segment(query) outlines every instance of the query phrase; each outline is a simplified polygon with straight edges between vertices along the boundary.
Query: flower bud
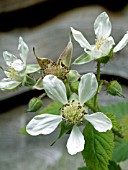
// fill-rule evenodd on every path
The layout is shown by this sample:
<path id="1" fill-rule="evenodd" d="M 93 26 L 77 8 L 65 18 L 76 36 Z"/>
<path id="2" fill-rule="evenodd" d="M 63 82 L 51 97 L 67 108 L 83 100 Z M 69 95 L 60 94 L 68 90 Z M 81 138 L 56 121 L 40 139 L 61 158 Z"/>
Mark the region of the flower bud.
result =
<path id="1" fill-rule="evenodd" d="M 31 112 L 35 112 L 41 108 L 42 104 L 42 100 L 36 97 L 32 98 L 29 102 L 28 106 L 28 110 L 26 111 Z"/>
<path id="2" fill-rule="evenodd" d="M 115 96 L 123 97 L 122 92 L 122 88 L 120 84 L 115 80 L 113 81 L 111 81 L 107 88 L 107 92 L 112 95 Z"/>

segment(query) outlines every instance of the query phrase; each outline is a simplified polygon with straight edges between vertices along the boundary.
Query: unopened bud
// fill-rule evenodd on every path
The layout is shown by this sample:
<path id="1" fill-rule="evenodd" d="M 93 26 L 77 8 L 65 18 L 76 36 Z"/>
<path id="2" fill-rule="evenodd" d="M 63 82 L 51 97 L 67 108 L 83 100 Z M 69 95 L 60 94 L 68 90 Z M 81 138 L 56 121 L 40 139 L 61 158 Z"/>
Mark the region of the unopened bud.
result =
<path id="1" fill-rule="evenodd" d="M 42 100 L 38 98 L 35 97 L 33 98 L 29 101 L 28 108 L 28 110 L 26 111 L 31 112 L 35 112 L 41 108 L 42 104 Z"/>
<path id="2" fill-rule="evenodd" d="M 107 88 L 107 92 L 112 95 L 115 96 L 123 97 L 122 92 L 122 88 L 120 84 L 115 80 L 113 81 L 111 81 Z"/>

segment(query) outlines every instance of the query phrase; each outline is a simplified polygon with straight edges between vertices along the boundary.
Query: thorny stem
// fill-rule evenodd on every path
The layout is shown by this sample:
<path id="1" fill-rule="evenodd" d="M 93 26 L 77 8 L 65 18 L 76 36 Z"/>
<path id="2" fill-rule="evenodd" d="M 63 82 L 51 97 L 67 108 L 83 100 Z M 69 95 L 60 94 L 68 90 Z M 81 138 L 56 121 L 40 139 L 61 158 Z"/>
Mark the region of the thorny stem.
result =
<path id="1" fill-rule="evenodd" d="M 97 61 L 97 78 L 98 86 L 97 91 L 94 97 L 94 107 L 96 111 L 98 108 L 98 94 L 101 80 L 100 82 L 100 63 L 101 62 Z"/>

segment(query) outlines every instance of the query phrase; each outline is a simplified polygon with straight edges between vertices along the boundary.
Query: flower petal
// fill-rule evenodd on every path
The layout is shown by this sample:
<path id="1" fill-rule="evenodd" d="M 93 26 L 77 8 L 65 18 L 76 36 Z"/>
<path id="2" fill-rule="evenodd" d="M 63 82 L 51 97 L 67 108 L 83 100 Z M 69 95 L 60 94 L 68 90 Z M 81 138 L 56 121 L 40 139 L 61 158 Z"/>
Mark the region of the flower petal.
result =
<path id="1" fill-rule="evenodd" d="M 93 49 L 92 51 L 86 51 L 84 48 L 84 50 L 90 57 L 90 59 L 91 57 L 93 61 L 94 60 L 102 57 L 102 52 L 98 50 Z"/>
<path id="2" fill-rule="evenodd" d="M 24 42 L 22 37 L 19 37 L 19 42 L 18 49 L 20 52 L 20 56 L 25 65 L 26 65 L 27 56 L 28 56 L 29 49 L 26 43 Z"/>
<path id="3" fill-rule="evenodd" d="M 89 43 L 84 37 L 80 31 L 78 31 L 71 27 L 71 29 L 74 39 L 79 43 L 82 48 L 89 49 L 91 50 L 91 45 Z"/>
<path id="4" fill-rule="evenodd" d="M 0 89 L 3 90 L 12 90 L 18 87 L 21 83 L 21 82 L 15 80 L 11 80 L 7 78 L 5 78 L 1 80 L 0 83 Z"/>
<path id="5" fill-rule="evenodd" d="M 111 23 L 108 16 L 106 12 L 104 12 L 100 14 L 96 19 L 94 23 L 94 28 L 95 34 L 99 40 L 101 38 L 105 38 L 109 37 L 110 33 L 111 35 Z"/>
<path id="6" fill-rule="evenodd" d="M 46 92 L 49 97 L 55 101 L 59 102 L 63 104 L 65 104 L 69 101 L 67 101 L 66 89 L 64 83 L 55 76 L 53 75 L 48 75 L 44 77 L 43 81 L 43 85 Z"/>
<path id="7" fill-rule="evenodd" d="M 101 56 L 107 56 L 115 43 L 114 44 L 114 39 L 111 37 L 109 37 L 103 44 L 102 46 L 101 44 L 100 50 L 101 50 L 103 55 Z"/>
<path id="8" fill-rule="evenodd" d="M 113 52 L 115 52 L 119 51 L 127 45 L 128 41 L 128 32 L 127 32 L 118 44 L 114 47 Z"/>
<path id="9" fill-rule="evenodd" d="M 25 68 L 25 64 L 19 59 L 18 59 L 14 61 L 11 66 L 13 67 L 11 68 L 15 68 L 13 69 L 19 72 L 24 70 Z"/>
<path id="10" fill-rule="evenodd" d="M 106 131 L 111 129 L 112 127 L 112 123 L 110 119 L 104 114 L 100 112 L 96 112 L 96 113 L 90 115 L 86 115 L 84 116 L 86 120 L 88 120 L 94 127 L 97 131 L 102 132 L 106 132 Z"/>
<path id="11" fill-rule="evenodd" d="M 84 148 L 85 141 L 84 138 L 83 134 L 81 132 L 77 126 L 74 126 L 72 130 L 68 140 L 67 143 L 67 147 L 69 154 L 73 155 L 77 153 L 77 152 L 81 152 Z"/>
<path id="12" fill-rule="evenodd" d="M 79 100 L 82 106 L 86 101 L 87 101 L 92 98 L 95 94 L 97 90 L 98 86 L 98 85 L 95 75 L 93 73 L 89 73 L 84 75 L 81 77 L 81 78 L 78 89 Z"/>
<path id="13" fill-rule="evenodd" d="M 7 66 L 11 66 L 11 65 L 17 58 L 17 57 L 10 53 L 6 51 L 3 52 L 3 57 L 5 61 Z"/>
<path id="14" fill-rule="evenodd" d="M 58 115 L 46 114 L 43 114 L 36 116 L 30 121 L 26 127 L 26 130 L 30 135 L 35 136 L 39 135 L 40 134 L 44 134 L 44 135 L 52 133 L 57 127 L 61 121 L 62 120 L 62 116 Z"/>

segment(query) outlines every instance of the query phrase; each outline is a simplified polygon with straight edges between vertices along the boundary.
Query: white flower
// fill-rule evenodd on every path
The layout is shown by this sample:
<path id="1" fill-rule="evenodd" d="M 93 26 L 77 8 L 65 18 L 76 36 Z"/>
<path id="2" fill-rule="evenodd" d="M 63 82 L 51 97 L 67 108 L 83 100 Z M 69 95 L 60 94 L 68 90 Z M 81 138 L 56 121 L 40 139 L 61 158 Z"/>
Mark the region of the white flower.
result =
<path id="1" fill-rule="evenodd" d="M 19 42 L 18 49 L 20 53 L 20 59 L 18 58 L 14 55 L 6 51 L 3 52 L 3 57 L 7 66 L 7 70 L 4 71 L 4 72 L 7 77 L 8 78 L 3 78 L 0 82 L 0 89 L 3 90 L 9 90 L 14 89 L 20 85 L 21 85 L 23 79 L 26 74 L 32 73 L 38 70 L 39 70 L 39 66 L 32 64 L 34 65 L 26 65 L 27 56 L 28 56 L 29 49 L 27 45 L 23 40 L 22 37 L 19 37 Z"/>
<path id="2" fill-rule="evenodd" d="M 96 41 L 94 45 L 90 45 L 89 43 L 82 34 L 82 33 L 78 31 L 71 27 L 71 30 L 74 38 L 80 45 L 89 56 L 89 58 L 88 62 L 92 60 L 94 60 L 103 57 L 107 56 L 110 52 L 113 47 L 114 43 L 115 45 L 113 37 L 110 36 L 111 32 L 111 27 L 112 29 L 111 23 L 108 16 L 106 12 L 103 12 L 97 17 L 94 23 L 94 30 L 96 37 Z M 119 43 L 114 47 L 113 52 L 117 52 L 118 51 L 125 47 L 128 42 L 128 32 L 127 32 Z"/>
<path id="3" fill-rule="evenodd" d="M 82 151 L 84 147 L 85 142 L 83 134 L 81 132 L 78 127 L 83 120 L 83 122 L 86 120 L 90 122 L 94 127 L 94 128 L 100 132 L 106 132 L 106 131 L 111 129 L 112 125 L 111 121 L 107 116 L 100 112 L 95 113 L 90 115 L 88 114 L 84 115 L 86 114 L 83 113 L 85 109 L 83 106 L 83 104 L 93 97 L 95 94 L 97 90 L 98 85 L 97 82 L 95 75 L 93 73 L 89 73 L 82 76 L 79 84 L 78 93 L 78 100 L 80 101 L 68 101 L 66 93 L 66 89 L 64 83 L 55 76 L 53 75 L 48 75 L 44 77 L 43 82 L 44 88 L 48 96 L 55 101 L 60 102 L 64 105 L 61 110 L 60 115 L 56 115 L 48 114 L 47 113 L 35 116 L 28 124 L 26 128 L 27 132 L 31 135 L 35 136 L 41 134 L 45 134 L 43 135 L 49 134 L 55 130 L 62 120 L 63 121 L 67 121 L 71 123 L 72 123 L 73 127 L 71 133 L 67 142 L 67 146 L 68 152 L 72 155 Z"/>

